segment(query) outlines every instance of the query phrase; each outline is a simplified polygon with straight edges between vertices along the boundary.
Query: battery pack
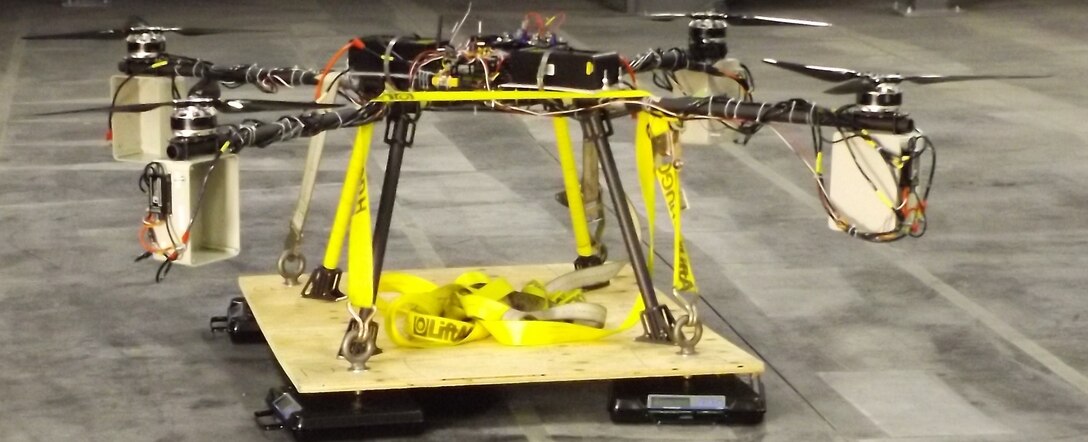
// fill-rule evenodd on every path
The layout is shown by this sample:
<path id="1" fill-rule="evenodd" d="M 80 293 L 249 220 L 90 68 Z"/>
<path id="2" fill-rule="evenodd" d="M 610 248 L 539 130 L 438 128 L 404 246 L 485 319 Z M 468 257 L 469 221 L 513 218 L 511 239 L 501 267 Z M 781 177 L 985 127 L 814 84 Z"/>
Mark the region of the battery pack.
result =
<path id="1" fill-rule="evenodd" d="M 519 85 L 530 85 L 538 88 L 551 87 L 591 90 L 599 90 L 609 88 L 617 83 L 621 66 L 619 55 L 614 52 L 598 52 L 568 49 L 525 48 L 512 53 L 505 69 L 512 83 Z"/>

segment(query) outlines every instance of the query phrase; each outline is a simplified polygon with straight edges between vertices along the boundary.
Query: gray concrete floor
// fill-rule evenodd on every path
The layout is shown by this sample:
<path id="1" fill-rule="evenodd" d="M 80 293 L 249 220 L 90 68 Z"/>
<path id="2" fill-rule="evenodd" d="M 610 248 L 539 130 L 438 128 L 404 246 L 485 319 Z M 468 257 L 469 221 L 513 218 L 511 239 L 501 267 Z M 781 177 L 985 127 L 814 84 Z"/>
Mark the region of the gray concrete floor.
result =
<path id="1" fill-rule="evenodd" d="M 1085 211 L 1088 177 L 1086 89 L 1077 78 L 1087 67 L 1088 33 L 1082 22 L 1088 7 L 1079 0 L 965 1 L 960 15 L 907 19 L 892 14 L 889 1 L 741 1 L 754 12 L 831 21 L 833 29 L 731 28 L 731 53 L 751 65 L 762 101 L 804 96 L 829 106 L 846 100 L 818 93 L 828 85 L 762 65 L 761 57 L 902 73 L 1050 73 L 1051 79 L 960 83 L 907 88 L 907 108 L 941 150 L 926 237 L 888 245 L 866 244 L 827 230 L 806 170 L 768 131 L 747 144 L 687 149 L 686 181 L 694 207 L 685 221 L 696 272 L 716 316 L 710 326 L 751 349 L 768 363 L 769 411 L 764 424 L 752 427 L 617 427 L 607 421 L 604 383 L 499 389 L 496 404 L 469 417 L 440 419 L 422 436 L 429 439 L 562 440 L 574 439 L 1019 441 L 1024 440 L 1088 440 L 1088 315 Z M 132 264 L 143 197 L 136 187 L 137 165 L 113 163 L 102 137 L 105 115 L 46 120 L 28 114 L 104 102 L 108 81 L 123 45 L 109 42 L 24 42 L 20 34 L 113 26 L 134 12 L 163 25 L 230 26 L 276 29 L 278 33 L 170 39 L 170 51 L 227 63 L 317 66 L 348 37 L 373 33 L 432 32 L 437 15 L 459 16 L 467 2 L 385 1 L 115 1 L 106 9 L 61 9 L 58 1 L 8 3 L 0 16 L 0 346 L 0 440 L 286 440 L 288 435 L 260 433 L 250 421 L 267 388 L 280 382 L 268 351 L 261 346 L 235 346 L 206 332 L 207 317 L 221 313 L 236 290 L 237 275 L 271 272 L 294 200 L 305 143 L 297 141 L 242 153 L 243 253 L 232 261 L 201 268 L 175 268 L 164 284 L 153 284 L 153 264 Z M 565 212 L 551 197 L 561 186 L 548 138 L 549 122 L 518 117 L 427 114 L 408 158 L 388 256 L 388 268 L 570 261 Z M 685 25 L 651 23 L 602 9 L 596 3 L 569 1 L 473 2 L 487 29 L 512 28 L 526 9 L 567 11 L 566 34 L 582 46 L 636 53 L 648 47 L 683 45 Z M 318 257 L 329 225 L 350 133 L 332 133 L 314 207 L 307 256 Z M 614 143 L 626 172 L 632 170 L 630 139 L 620 135 Z M 379 174 L 386 151 L 377 146 L 370 168 Z M 630 134 L 630 123 L 620 122 L 618 133 Z M 287 98 L 305 98 L 309 91 L 293 91 Z"/>

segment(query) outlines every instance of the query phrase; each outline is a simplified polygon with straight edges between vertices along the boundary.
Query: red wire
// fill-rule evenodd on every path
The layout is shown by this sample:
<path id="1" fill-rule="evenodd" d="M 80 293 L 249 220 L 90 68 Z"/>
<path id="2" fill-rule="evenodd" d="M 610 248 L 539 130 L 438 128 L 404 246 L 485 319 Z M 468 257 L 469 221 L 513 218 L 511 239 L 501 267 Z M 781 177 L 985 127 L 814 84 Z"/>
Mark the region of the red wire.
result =
<path id="1" fill-rule="evenodd" d="M 419 62 L 425 58 L 431 56 L 435 54 L 439 54 L 440 52 L 436 50 L 428 50 L 422 52 L 415 57 L 412 62 L 409 69 L 408 78 L 408 83 L 410 89 L 414 87 L 415 74 L 419 67 Z"/>
<path id="2" fill-rule="evenodd" d="M 361 49 L 365 48 L 365 44 L 359 38 L 354 38 L 334 53 L 325 66 L 317 83 L 315 93 L 315 101 L 322 95 L 324 79 L 332 69 L 336 61 L 340 58 L 351 48 Z"/>
<path id="3" fill-rule="evenodd" d="M 540 13 L 533 11 L 529 11 L 525 17 L 527 21 L 530 20 L 534 21 L 536 25 L 536 29 L 534 34 L 538 34 L 544 31 L 544 19 Z"/>
<path id="4" fill-rule="evenodd" d="M 623 65 L 628 73 L 632 81 L 632 86 L 637 87 L 637 79 L 636 74 L 626 57 L 620 56 L 620 60 Z"/>

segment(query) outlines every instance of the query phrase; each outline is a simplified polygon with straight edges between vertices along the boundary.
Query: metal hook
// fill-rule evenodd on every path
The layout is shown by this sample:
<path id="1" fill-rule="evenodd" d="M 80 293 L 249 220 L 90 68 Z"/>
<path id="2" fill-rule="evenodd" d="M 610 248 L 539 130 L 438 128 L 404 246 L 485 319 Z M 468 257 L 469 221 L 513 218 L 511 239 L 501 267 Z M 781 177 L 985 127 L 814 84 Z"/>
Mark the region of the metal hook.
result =
<path id="1" fill-rule="evenodd" d="M 672 339 L 675 344 L 681 348 L 679 354 L 686 356 L 696 354 L 695 348 L 696 344 L 700 341 L 703 333 L 703 324 L 687 315 L 679 316 L 673 326 L 672 333 Z M 693 327 L 692 337 L 688 337 L 684 334 L 683 329 L 686 325 Z"/>
<path id="2" fill-rule="evenodd" d="M 341 355 L 350 363 L 349 371 L 360 372 L 367 370 L 366 362 L 373 356 L 379 352 L 376 342 L 378 324 L 372 321 L 378 310 L 373 307 L 363 307 L 356 313 L 349 300 L 347 306 L 352 317 L 354 328 L 350 326 L 343 339 L 340 350 Z M 365 317 L 361 317 L 360 313 L 365 313 Z"/>

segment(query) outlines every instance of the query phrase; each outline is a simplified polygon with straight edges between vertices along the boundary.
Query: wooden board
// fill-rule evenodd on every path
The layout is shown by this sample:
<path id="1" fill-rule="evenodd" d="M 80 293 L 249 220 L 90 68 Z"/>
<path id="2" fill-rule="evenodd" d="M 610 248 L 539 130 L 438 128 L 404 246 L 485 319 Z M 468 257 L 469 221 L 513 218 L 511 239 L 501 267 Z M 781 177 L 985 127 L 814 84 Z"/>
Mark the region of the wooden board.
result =
<path id="1" fill-rule="evenodd" d="M 691 375 L 732 374 L 761 374 L 764 370 L 763 363 L 707 328 L 694 356 L 680 356 L 676 346 L 634 341 L 642 333 L 641 325 L 599 341 L 532 347 L 504 346 L 490 339 L 453 347 L 419 349 L 398 347 L 390 342 L 384 329 L 380 330 L 378 345 L 384 352 L 368 361 L 369 370 L 359 373 L 349 372 L 347 361 L 335 358 L 349 318 L 345 301 L 331 302 L 300 298 L 300 287 L 285 287 L 277 274 L 240 277 L 240 286 L 276 358 L 298 391 L 302 393 L 316 393 L 473 385 L 593 380 Z M 464 271 L 481 270 L 491 275 L 504 277 L 517 287 L 532 279 L 547 281 L 572 269 L 570 264 L 476 268 L 411 270 L 405 271 L 440 284 L 451 282 Z M 627 267 L 606 288 L 587 293 L 587 300 L 605 305 L 609 312 L 609 328 L 619 323 L 630 309 L 638 292 L 631 269 Z"/>

